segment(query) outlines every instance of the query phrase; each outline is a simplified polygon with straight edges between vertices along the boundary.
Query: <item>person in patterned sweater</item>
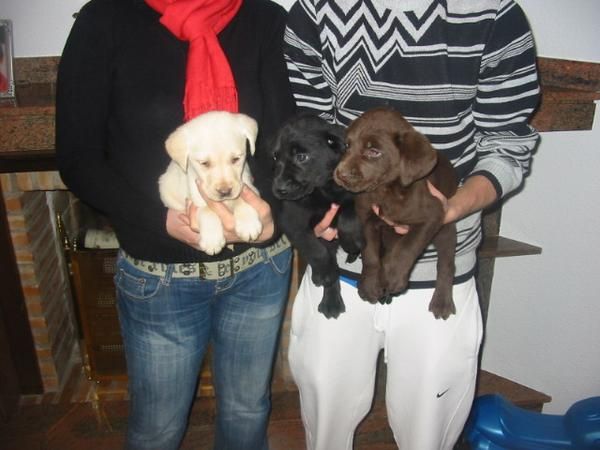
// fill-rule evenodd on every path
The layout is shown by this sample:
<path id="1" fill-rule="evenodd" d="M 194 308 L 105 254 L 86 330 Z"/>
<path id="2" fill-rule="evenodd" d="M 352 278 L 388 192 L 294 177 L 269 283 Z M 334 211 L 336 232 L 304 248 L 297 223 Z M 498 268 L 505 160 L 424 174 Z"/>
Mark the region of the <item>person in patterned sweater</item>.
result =
<path id="1" fill-rule="evenodd" d="M 432 246 L 425 250 L 411 274 L 409 289 L 388 304 L 368 304 L 358 296 L 355 280 L 361 272 L 360 259 L 349 265 L 341 252 L 338 259 L 342 270 L 342 294 L 347 310 L 336 320 L 329 320 L 316 311 L 322 289 L 312 284 L 310 267 L 306 271 L 294 304 L 289 355 L 291 369 L 300 391 L 308 448 L 322 450 L 352 449 L 354 431 L 371 406 L 378 353 L 383 349 L 387 368 L 386 402 L 389 421 L 397 444 L 403 450 L 450 449 L 456 443 L 469 412 L 474 395 L 480 343 L 482 336 L 482 322 L 475 282 L 476 251 L 481 241 L 481 210 L 516 190 L 529 170 L 531 155 L 538 141 L 538 133 L 527 124 L 540 98 L 534 42 L 525 14 L 513 0 L 344 0 L 332 1 L 298 0 L 291 8 L 284 40 L 288 70 L 298 109 L 317 114 L 331 122 L 346 125 L 372 107 L 387 105 L 396 109 L 452 161 L 461 182 L 458 192 L 450 199 L 433 190 L 446 209 L 445 223 L 457 222 L 456 270 L 453 294 L 457 312 L 446 320 L 436 320 L 428 310 L 436 274 L 436 252 Z M 337 231 L 329 226 L 336 211 L 335 204 L 314 232 L 324 239 L 334 239 Z M 397 233 L 407 232 L 404 224 L 395 224 Z"/>

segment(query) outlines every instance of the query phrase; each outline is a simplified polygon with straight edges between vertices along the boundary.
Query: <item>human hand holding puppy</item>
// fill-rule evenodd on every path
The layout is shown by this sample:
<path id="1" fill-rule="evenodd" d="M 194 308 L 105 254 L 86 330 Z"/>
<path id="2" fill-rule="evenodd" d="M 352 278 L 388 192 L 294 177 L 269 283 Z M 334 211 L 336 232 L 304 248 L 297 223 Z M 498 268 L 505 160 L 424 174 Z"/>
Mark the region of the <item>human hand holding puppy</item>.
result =
<path id="1" fill-rule="evenodd" d="M 272 238 L 274 231 L 274 224 L 269 204 L 245 184 L 239 196 L 257 212 L 262 225 L 262 231 L 256 239 L 250 241 L 239 236 L 235 229 L 235 218 L 233 212 L 222 202 L 215 201 L 207 197 L 200 185 L 198 188 L 208 207 L 217 214 L 221 221 L 225 238 L 227 244 L 246 242 L 260 243 Z M 200 235 L 202 231 L 199 226 L 197 218 L 198 214 L 198 206 L 188 200 L 185 212 L 172 209 L 168 209 L 166 226 L 168 234 L 176 239 L 199 250 Z"/>
<path id="2" fill-rule="evenodd" d="M 330 241 L 337 238 L 337 229 L 330 226 L 338 210 L 338 205 L 332 203 L 331 207 L 323 217 L 323 219 L 313 228 L 315 236 Z M 444 223 L 448 223 L 458 220 L 456 208 L 450 208 L 450 203 L 449 199 L 429 182 L 427 183 L 430 193 L 439 200 L 440 200 L 446 213 Z M 410 229 L 408 225 L 394 223 L 380 214 L 378 205 L 373 205 L 372 207 L 375 214 L 377 214 L 384 222 L 393 227 L 396 233 L 403 235 L 407 233 Z"/>
<path id="3" fill-rule="evenodd" d="M 487 178 L 482 176 L 474 176 L 467 179 L 464 185 L 458 189 L 457 193 L 449 199 L 429 182 L 428 183 L 429 192 L 442 203 L 445 212 L 444 223 L 449 223 L 457 221 L 492 204 L 497 198 L 496 191 Z M 314 232 L 316 236 L 330 241 L 337 237 L 337 230 L 330 226 L 337 212 L 337 205 L 332 205 L 329 211 L 325 214 L 323 218 L 314 228 Z M 379 209 L 377 205 L 373 205 L 373 211 L 385 221 L 389 225 L 394 227 L 397 234 L 405 234 L 410 230 L 407 225 L 393 223 L 379 214 Z"/>
<path id="4" fill-rule="evenodd" d="M 454 222 L 472 213 L 482 209 L 493 203 L 496 199 L 496 194 L 493 187 L 489 181 L 484 177 L 478 177 L 476 176 L 468 179 L 464 186 L 460 188 L 452 198 L 447 198 L 428 181 L 428 186 L 430 193 L 442 203 L 445 212 L 444 223 L 449 223 Z M 323 218 L 314 228 L 314 232 L 316 236 L 330 241 L 337 238 L 337 230 L 330 226 L 337 212 L 337 205 L 332 205 L 329 211 L 325 214 Z M 409 225 L 397 224 L 392 222 L 379 214 L 379 209 L 378 205 L 373 205 L 373 211 L 384 221 L 389 225 L 394 227 L 395 232 L 402 235 L 408 233 L 409 229 Z"/>
<path id="5" fill-rule="evenodd" d="M 497 199 L 497 195 L 495 189 L 489 180 L 485 176 L 477 175 L 467 179 L 463 186 L 458 189 L 455 195 L 449 199 L 428 181 L 427 184 L 430 193 L 439 200 L 442 204 L 445 214 L 443 222 L 445 224 L 455 222 L 494 203 Z M 378 206 L 373 204 L 373 210 L 384 222 L 393 227 L 398 234 L 406 234 L 410 230 L 409 226 L 401 224 L 397 224 L 380 215 Z"/>

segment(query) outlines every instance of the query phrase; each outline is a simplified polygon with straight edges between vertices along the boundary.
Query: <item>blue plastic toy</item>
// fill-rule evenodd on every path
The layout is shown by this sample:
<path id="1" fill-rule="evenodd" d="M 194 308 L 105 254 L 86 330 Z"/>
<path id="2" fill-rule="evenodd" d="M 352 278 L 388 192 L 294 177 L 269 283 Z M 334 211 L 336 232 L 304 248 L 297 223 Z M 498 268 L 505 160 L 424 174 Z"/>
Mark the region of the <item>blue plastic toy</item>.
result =
<path id="1" fill-rule="evenodd" d="M 592 397 L 574 403 L 564 415 L 552 415 L 533 412 L 517 407 L 501 396 L 496 394 L 480 396 L 476 399 L 465 429 L 465 434 L 472 450 L 550 450 L 554 449 L 573 450 L 600 450 L 600 397 Z"/>

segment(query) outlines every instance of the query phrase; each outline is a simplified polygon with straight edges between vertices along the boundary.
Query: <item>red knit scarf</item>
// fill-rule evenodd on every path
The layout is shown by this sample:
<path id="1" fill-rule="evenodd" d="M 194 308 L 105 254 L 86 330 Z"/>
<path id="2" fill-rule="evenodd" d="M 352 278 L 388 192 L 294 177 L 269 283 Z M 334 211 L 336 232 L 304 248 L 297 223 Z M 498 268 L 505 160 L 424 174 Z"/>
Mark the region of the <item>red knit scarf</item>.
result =
<path id="1" fill-rule="evenodd" d="M 217 35 L 230 21 L 240 8 L 242 0 L 145 0 L 153 9 L 162 14 L 160 22 L 179 39 L 189 41 L 186 75 L 186 82 L 184 102 L 185 119 L 189 120 L 204 112 L 215 110 L 238 111 L 237 92 L 232 72 L 226 57 L 217 39 Z"/>

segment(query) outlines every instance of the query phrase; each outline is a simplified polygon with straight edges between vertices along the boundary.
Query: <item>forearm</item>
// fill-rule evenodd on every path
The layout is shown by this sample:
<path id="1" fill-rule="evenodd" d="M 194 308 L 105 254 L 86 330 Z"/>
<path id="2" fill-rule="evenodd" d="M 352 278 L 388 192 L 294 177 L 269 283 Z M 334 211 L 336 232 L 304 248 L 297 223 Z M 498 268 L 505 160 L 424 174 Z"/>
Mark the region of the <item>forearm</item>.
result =
<path id="1" fill-rule="evenodd" d="M 457 221 L 473 213 L 481 210 L 493 204 L 497 199 L 497 193 L 491 181 L 483 175 L 475 175 L 468 178 L 462 186 L 458 190 L 455 195 L 448 199 L 445 219 L 445 223 L 449 223 Z"/>

